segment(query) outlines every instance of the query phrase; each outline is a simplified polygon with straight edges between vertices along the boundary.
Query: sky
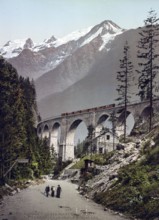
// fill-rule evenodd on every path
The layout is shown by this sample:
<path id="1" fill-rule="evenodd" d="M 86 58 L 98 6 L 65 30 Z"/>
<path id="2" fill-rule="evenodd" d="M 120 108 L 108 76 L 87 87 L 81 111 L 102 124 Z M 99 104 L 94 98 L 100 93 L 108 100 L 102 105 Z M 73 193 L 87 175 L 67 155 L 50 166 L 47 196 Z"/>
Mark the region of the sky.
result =
<path id="1" fill-rule="evenodd" d="M 96 25 L 100 23 L 105 20 L 111 20 L 115 23 L 122 28 L 127 29 L 136 28 L 144 25 L 144 20 L 147 18 L 149 9 L 154 9 L 159 17 L 159 0 L 0 0 L 0 47 L 10 40 L 30 38 L 36 43 L 39 43 L 46 39 L 50 38 L 53 34 L 57 38 L 62 37 L 74 31 Z"/>

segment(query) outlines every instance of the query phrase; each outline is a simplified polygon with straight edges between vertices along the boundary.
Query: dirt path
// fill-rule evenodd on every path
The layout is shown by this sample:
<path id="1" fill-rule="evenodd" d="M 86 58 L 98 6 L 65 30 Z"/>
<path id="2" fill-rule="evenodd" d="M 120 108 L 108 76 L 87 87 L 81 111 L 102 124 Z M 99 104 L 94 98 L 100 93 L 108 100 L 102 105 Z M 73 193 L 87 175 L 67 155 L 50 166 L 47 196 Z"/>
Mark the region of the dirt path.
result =
<path id="1" fill-rule="evenodd" d="M 13 196 L 5 197 L 3 205 L 0 206 L 0 220 L 53 220 L 51 219 L 60 220 L 86 220 L 90 219 L 99 220 L 121 220 L 126 219 L 117 215 L 111 214 L 108 212 L 103 210 L 103 207 L 79 195 L 77 189 L 76 191 L 77 186 L 66 181 L 54 180 L 48 180 L 43 184 L 35 186 L 31 186 L 28 188 Z M 48 185 L 57 187 L 58 184 L 60 184 L 62 188 L 61 198 L 51 197 L 45 197 L 44 192 L 45 186 Z"/>

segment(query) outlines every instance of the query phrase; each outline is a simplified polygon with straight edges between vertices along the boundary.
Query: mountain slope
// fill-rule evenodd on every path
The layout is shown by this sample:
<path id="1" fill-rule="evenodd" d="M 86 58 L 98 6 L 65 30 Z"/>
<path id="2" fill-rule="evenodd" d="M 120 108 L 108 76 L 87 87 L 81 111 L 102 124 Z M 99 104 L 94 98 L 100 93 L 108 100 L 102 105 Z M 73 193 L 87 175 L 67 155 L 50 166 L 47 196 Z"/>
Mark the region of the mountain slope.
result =
<path id="1" fill-rule="evenodd" d="M 139 38 L 138 29 L 136 30 L 129 30 L 118 36 L 111 42 L 110 47 L 111 48 L 108 52 L 106 51 L 100 54 L 85 77 L 60 93 L 52 94 L 46 97 L 38 102 L 38 107 L 41 114 L 42 118 L 59 115 L 63 112 L 67 112 L 76 110 L 98 106 L 108 104 L 114 103 L 115 97 L 117 96 L 116 89 L 117 82 L 116 78 L 116 74 L 119 69 L 119 59 L 121 59 L 123 55 L 123 47 L 126 40 L 127 40 L 130 47 L 131 57 L 132 62 L 134 66 L 134 74 L 135 76 L 133 85 L 137 79 L 136 71 L 137 65 L 137 61 L 136 54 L 137 48 L 136 46 Z M 135 93 L 137 88 L 134 85 L 131 90 Z M 138 99 L 135 96 L 134 99 Z"/>
<path id="2" fill-rule="evenodd" d="M 49 39 L 40 44 L 36 44 L 31 41 L 32 39 L 21 42 L 21 44 L 9 43 L 2 49 L 0 51 L 6 50 L 6 57 L 10 57 L 9 62 L 17 69 L 19 74 L 25 77 L 29 77 L 35 79 L 35 83 L 37 94 L 38 101 L 39 100 L 51 94 L 63 91 L 64 90 L 86 76 L 97 58 L 104 51 L 110 51 L 110 42 L 113 41 L 116 36 L 121 34 L 124 30 L 122 29 L 111 21 L 107 20 L 99 24 L 81 31 L 76 31 L 61 39 L 57 39 L 53 36 Z M 13 52 L 14 50 L 13 45 L 16 45 L 15 48 L 20 48 L 19 54 L 17 53 L 15 57 Z"/>
<path id="3" fill-rule="evenodd" d="M 63 90 L 72 85 L 87 75 L 92 66 L 97 58 L 104 51 L 108 51 L 110 48 L 110 42 L 114 40 L 117 35 L 122 33 L 123 30 L 116 25 L 110 21 L 105 21 L 100 24 L 95 26 L 85 35 L 80 38 L 74 43 L 74 47 L 71 46 L 73 42 L 69 42 L 71 47 L 72 47 L 70 51 L 68 56 L 54 69 L 44 74 L 35 81 L 35 83 L 39 100 L 43 98 L 47 95 L 63 91 Z"/>
<path id="4" fill-rule="evenodd" d="M 49 95 L 51 96 L 46 97 L 38 102 L 38 107 L 41 114 L 42 118 L 58 115 L 65 112 L 69 112 L 77 110 L 99 106 L 110 104 L 114 103 L 117 96 L 116 88 L 118 83 L 116 77 L 117 73 L 120 69 L 120 64 L 119 60 L 123 58 L 123 48 L 127 40 L 130 47 L 130 59 L 133 65 L 133 75 L 131 84 L 131 101 L 138 101 L 139 97 L 135 95 L 138 93 L 137 81 L 138 83 L 138 75 L 136 71 L 139 67 L 138 64 L 137 53 L 138 47 L 137 49 L 138 42 L 140 38 L 139 32 L 142 30 L 138 29 L 133 29 L 124 32 L 124 33 L 116 37 L 109 45 L 111 49 L 100 54 L 96 59 L 94 63 L 86 76 L 62 92 Z M 156 84 L 155 95 L 159 97 L 159 91 L 158 87 L 159 83 L 159 74 L 156 80 Z M 156 54 L 159 54 L 158 48 L 156 48 Z"/>
<path id="5" fill-rule="evenodd" d="M 22 50 L 18 55 L 9 59 L 9 61 L 17 69 L 19 74 L 33 78 L 35 81 L 39 111 L 43 118 L 55 115 L 59 115 L 60 113 L 70 111 L 102 105 L 115 102 L 114 101 L 116 94 L 116 74 L 119 69 L 119 59 L 121 59 L 123 55 L 123 47 L 127 39 L 135 66 L 137 62 L 133 54 L 136 54 L 138 37 L 138 30 L 133 30 L 125 31 L 111 21 L 107 20 L 95 26 L 87 29 L 81 32 L 77 31 L 61 39 L 57 39 L 53 36 L 40 44 L 36 44 L 28 40 L 28 46 L 24 46 L 26 42 L 21 46 Z"/>
<path id="6" fill-rule="evenodd" d="M 64 90 L 78 81 L 87 75 L 91 67 L 95 61 L 97 57 L 97 53 L 99 46 L 101 43 L 100 38 L 97 42 L 95 40 L 90 43 L 85 45 L 74 52 L 72 56 L 68 56 L 63 62 L 54 69 L 44 74 L 35 81 L 35 82 L 38 98 L 41 99 L 48 95 L 55 93 L 60 92 Z"/>

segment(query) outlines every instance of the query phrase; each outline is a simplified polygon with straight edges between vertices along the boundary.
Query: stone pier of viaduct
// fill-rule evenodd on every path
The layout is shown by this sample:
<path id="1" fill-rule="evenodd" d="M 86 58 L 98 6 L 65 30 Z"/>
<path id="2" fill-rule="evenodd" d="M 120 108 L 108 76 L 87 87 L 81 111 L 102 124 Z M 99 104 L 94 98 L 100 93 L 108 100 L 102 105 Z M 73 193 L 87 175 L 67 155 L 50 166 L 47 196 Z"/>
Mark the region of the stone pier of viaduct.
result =
<path id="1" fill-rule="evenodd" d="M 102 106 L 94 108 L 86 109 L 68 113 L 64 113 L 59 116 L 50 118 L 42 121 L 38 124 L 37 128 L 38 136 L 41 138 L 48 138 L 50 147 L 53 146 L 58 156 L 62 158 L 63 161 L 70 160 L 74 159 L 74 144 L 75 132 L 80 123 L 84 122 L 87 128 L 91 125 L 96 129 L 103 123 L 107 120 L 109 120 L 110 116 L 113 112 L 117 117 L 117 126 L 122 124 L 123 120 L 124 120 L 125 110 L 123 106 L 111 104 L 111 105 Z M 127 118 L 130 113 L 133 117 L 134 125 L 138 124 L 139 119 L 142 120 L 147 120 L 149 115 L 150 109 L 148 100 L 143 102 L 132 103 L 127 106 L 127 114 L 126 112 Z M 153 106 L 153 113 L 158 115 L 159 105 L 159 99 L 155 99 Z"/>

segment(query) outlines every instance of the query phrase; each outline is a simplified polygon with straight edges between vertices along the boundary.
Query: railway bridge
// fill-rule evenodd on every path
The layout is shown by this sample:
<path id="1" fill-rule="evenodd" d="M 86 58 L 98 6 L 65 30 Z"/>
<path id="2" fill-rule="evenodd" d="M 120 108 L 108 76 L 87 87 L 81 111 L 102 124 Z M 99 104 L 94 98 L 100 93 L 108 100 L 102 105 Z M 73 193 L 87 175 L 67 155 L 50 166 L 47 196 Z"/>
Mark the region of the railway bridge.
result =
<path id="1" fill-rule="evenodd" d="M 121 126 L 124 120 L 125 114 L 125 110 L 124 106 L 120 105 L 111 104 L 108 105 L 87 109 L 66 113 L 64 113 L 59 116 L 46 119 L 40 122 L 37 126 L 37 131 L 39 138 L 48 138 L 49 146 L 53 146 L 55 150 L 59 157 L 61 157 L 63 161 L 70 160 L 74 159 L 74 144 L 75 132 L 80 123 L 84 122 L 87 128 L 91 125 L 96 130 L 101 124 L 110 119 L 113 112 L 117 118 L 117 126 Z M 148 119 L 150 111 L 149 101 L 140 102 L 132 103 L 127 106 L 126 116 L 132 115 L 134 119 L 134 127 L 139 121 L 143 121 Z M 158 115 L 159 107 L 159 99 L 155 99 L 153 102 L 153 113 Z"/>

